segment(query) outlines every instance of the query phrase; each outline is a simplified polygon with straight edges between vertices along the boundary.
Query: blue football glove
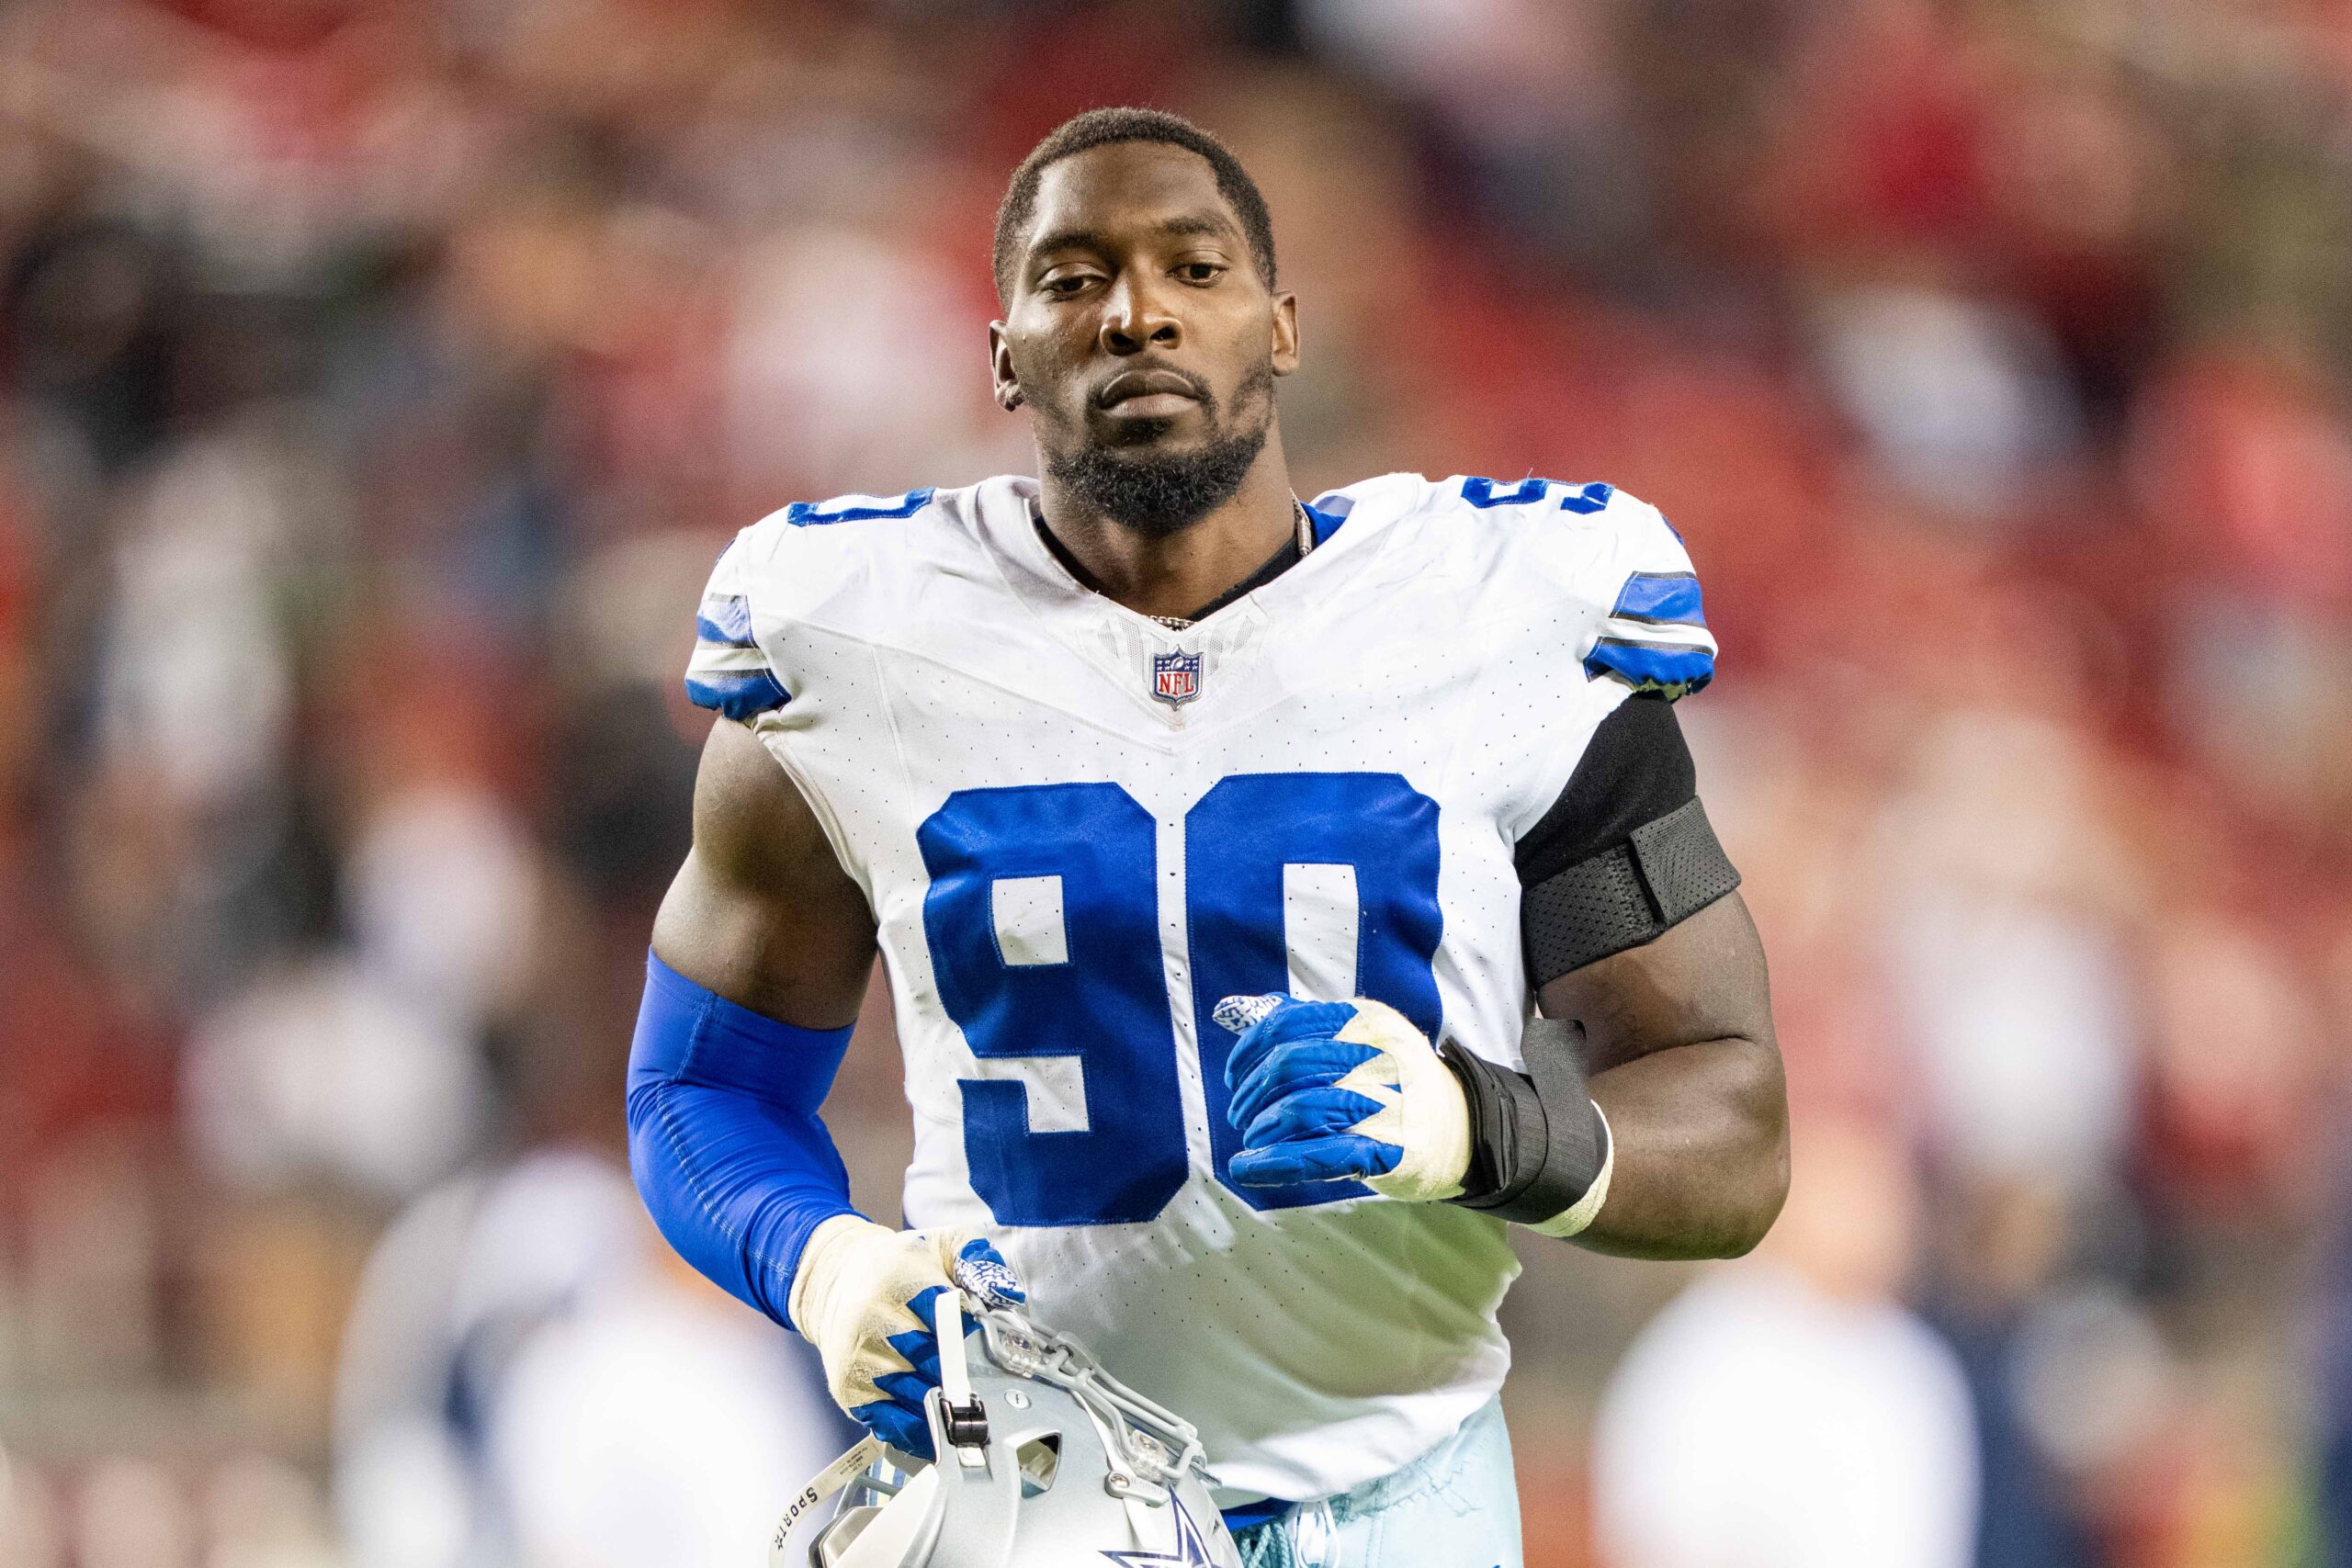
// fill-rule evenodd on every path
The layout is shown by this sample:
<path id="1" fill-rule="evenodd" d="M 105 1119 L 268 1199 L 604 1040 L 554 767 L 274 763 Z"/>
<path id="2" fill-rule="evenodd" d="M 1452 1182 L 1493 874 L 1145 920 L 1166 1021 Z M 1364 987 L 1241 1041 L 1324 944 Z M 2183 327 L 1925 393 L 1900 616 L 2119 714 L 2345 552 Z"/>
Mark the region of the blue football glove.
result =
<path id="1" fill-rule="evenodd" d="M 1229 1164 L 1233 1180 L 1248 1186 L 1279 1186 L 1353 1179 L 1389 1198 L 1430 1201 L 1460 1195 L 1471 1152 L 1471 1123 L 1461 1083 L 1422 1033 L 1387 1004 L 1359 997 L 1344 1002 L 1314 1002 L 1271 995 L 1225 998 L 1212 1012 L 1216 1023 L 1240 1035 L 1227 1061 L 1227 1117 L 1244 1145 Z"/>
<path id="2" fill-rule="evenodd" d="M 850 1213 L 829 1218 L 812 1233 L 799 1258 L 788 1309 L 794 1325 L 820 1349 L 831 1397 L 845 1412 L 896 1449 L 927 1459 L 934 1457 L 923 1406 L 925 1393 L 940 1382 L 939 1351 L 934 1325 L 935 1302 L 942 1290 L 959 1289 L 982 1308 L 1015 1304 L 1026 1300 L 1014 1273 L 991 1243 L 966 1233 L 898 1231 Z"/>

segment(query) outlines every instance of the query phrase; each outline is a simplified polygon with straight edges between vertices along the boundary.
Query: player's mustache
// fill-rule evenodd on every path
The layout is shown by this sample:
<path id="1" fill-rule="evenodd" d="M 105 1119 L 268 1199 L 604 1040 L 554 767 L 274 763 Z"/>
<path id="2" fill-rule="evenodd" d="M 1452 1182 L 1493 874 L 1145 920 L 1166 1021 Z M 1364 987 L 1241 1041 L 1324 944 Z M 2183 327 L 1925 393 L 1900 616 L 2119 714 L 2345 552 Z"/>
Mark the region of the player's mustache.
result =
<path id="1" fill-rule="evenodd" d="M 1187 396 L 1201 403 L 1204 410 L 1214 412 L 1216 400 L 1204 382 L 1194 376 L 1164 365 L 1129 366 L 1110 376 L 1094 389 L 1091 400 L 1095 407 L 1105 407 L 1129 397 L 1166 392 Z"/>

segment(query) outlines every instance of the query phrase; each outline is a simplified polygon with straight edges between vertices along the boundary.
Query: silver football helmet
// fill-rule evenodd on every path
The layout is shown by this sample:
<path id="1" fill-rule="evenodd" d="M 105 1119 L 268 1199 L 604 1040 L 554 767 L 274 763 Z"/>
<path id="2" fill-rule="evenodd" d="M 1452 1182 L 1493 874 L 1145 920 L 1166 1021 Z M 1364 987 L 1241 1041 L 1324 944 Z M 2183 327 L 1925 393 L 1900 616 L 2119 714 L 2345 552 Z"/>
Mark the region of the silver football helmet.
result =
<path id="1" fill-rule="evenodd" d="M 925 1461 L 869 1437 L 831 1465 L 795 1498 L 771 1540 L 770 1568 L 1240 1568 L 1239 1555 L 1208 1490 L 1201 1445 L 1193 1427 L 1114 1381 L 1087 1352 L 1004 1304 L 975 1312 L 968 1343 L 960 1292 L 945 1289 L 935 1298 L 942 1384 L 928 1393 L 924 1408 L 937 1461 Z M 816 1524 L 820 1504 L 839 1495 L 831 1519 Z"/>

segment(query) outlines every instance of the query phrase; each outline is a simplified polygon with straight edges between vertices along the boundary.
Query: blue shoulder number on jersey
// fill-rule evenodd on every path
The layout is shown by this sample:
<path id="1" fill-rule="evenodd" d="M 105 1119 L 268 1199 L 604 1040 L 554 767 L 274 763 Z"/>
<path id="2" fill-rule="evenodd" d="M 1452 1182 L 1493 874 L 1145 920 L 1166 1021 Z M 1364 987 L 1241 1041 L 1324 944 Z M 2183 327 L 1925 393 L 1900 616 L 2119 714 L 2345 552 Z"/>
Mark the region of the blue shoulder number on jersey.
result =
<path id="1" fill-rule="evenodd" d="M 1604 509 L 1614 493 L 1612 485 L 1598 482 L 1577 484 L 1530 477 L 1507 490 L 1498 490 L 1496 480 L 1476 475 L 1464 479 L 1462 486 L 1463 500 L 1480 509 L 1509 505 L 1532 504 L 1546 501 L 1555 485 L 1564 492 L 1556 509 L 1580 514 L 1595 514 Z"/>

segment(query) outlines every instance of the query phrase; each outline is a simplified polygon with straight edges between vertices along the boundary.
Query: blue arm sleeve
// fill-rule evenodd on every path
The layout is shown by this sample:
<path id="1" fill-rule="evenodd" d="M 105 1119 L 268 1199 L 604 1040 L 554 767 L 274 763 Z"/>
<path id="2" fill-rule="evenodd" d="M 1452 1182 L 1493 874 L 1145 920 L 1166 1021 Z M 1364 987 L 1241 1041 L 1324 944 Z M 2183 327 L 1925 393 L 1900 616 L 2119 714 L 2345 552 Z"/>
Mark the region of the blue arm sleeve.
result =
<path id="1" fill-rule="evenodd" d="M 797 1259 L 811 1232 L 830 1216 L 853 1213 L 845 1167 L 818 1115 L 853 1032 L 800 1030 L 736 1005 L 678 974 L 649 953 L 647 982 L 630 1056 L 627 1105 L 631 1166 L 637 1187 L 663 1236 L 697 1269 L 756 1309 L 789 1327 L 786 1308 Z"/>

